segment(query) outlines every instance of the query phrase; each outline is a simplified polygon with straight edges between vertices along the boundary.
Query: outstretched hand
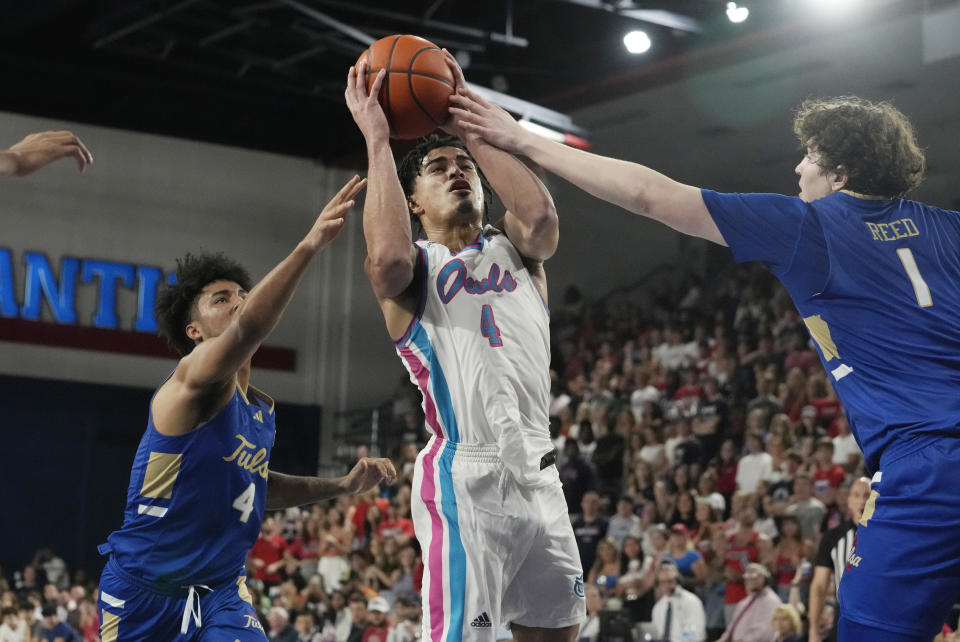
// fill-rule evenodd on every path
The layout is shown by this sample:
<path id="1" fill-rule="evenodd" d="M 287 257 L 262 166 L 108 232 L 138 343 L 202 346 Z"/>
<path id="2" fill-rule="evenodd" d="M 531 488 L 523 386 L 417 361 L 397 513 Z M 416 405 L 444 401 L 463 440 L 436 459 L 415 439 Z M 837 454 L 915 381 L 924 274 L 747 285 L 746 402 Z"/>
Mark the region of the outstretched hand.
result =
<path id="1" fill-rule="evenodd" d="M 378 73 L 368 92 L 366 85 L 367 74 L 366 61 L 362 60 L 355 66 L 351 66 L 348 72 L 345 94 L 346 103 L 355 121 L 366 140 L 388 139 L 390 131 L 389 124 L 378 98 L 380 90 L 386 76 L 386 71 L 382 68 Z"/>
<path id="2" fill-rule="evenodd" d="M 304 240 L 313 251 L 321 251 L 340 235 L 344 226 L 346 215 L 355 203 L 354 197 L 366 186 L 366 180 L 355 174 L 338 192 L 328 203 L 324 208 Z"/>
<path id="3" fill-rule="evenodd" d="M 362 457 L 344 479 L 344 485 L 347 492 L 354 495 L 362 494 L 376 487 L 385 480 L 390 485 L 397 479 L 397 473 L 391 461 L 385 458 L 376 458 Z"/>
<path id="4" fill-rule="evenodd" d="M 461 137 L 476 137 L 504 150 L 513 153 L 518 152 L 521 141 L 526 132 L 510 114 L 498 106 L 490 104 L 483 97 L 468 88 L 462 72 L 451 54 L 445 52 L 448 64 L 454 72 L 456 80 L 456 92 L 451 96 L 450 121 L 444 125 L 444 129 Z"/>
<path id="5" fill-rule="evenodd" d="M 76 160 L 78 170 L 82 172 L 93 162 L 93 157 L 82 141 L 74 134 L 68 131 L 47 131 L 29 135 L 6 151 L 2 175 L 26 176 L 61 158 L 72 157 Z"/>

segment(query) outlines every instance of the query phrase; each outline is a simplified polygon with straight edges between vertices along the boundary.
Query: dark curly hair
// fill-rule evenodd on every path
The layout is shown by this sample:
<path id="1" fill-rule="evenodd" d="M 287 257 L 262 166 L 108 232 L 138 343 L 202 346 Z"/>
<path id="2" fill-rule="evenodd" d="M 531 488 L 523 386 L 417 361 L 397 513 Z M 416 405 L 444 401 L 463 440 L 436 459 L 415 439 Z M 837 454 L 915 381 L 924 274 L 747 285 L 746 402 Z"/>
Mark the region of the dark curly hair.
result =
<path id="1" fill-rule="evenodd" d="M 176 283 L 163 285 L 156 296 L 154 312 L 158 325 L 158 333 L 182 356 L 189 354 L 196 345 L 186 334 L 185 329 L 193 318 L 195 302 L 203 288 L 214 281 L 222 280 L 233 281 L 247 291 L 251 290 L 251 279 L 248 272 L 236 262 L 220 253 L 203 253 L 196 255 L 188 253 L 182 258 L 177 260 Z"/>
<path id="2" fill-rule="evenodd" d="M 416 190 L 416 180 L 422 169 L 422 161 L 432 150 L 441 147 L 456 147 L 470 155 L 465 145 L 459 138 L 447 135 L 432 134 L 418 141 L 416 145 L 401 158 L 398 167 L 398 177 L 405 196 L 409 197 Z M 493 192 L 482 170 L 477 165 L 477 171 L 482 185 L 484 200 L 484 216 L 485 218 L 492 202 Z M 411 213 L 411 225 L 419 225 L 419 219 Z"/>
<path id="3" fill-rule="evenodd" d="M 815 150 L 820 156 L 818 165 L 826 171 L 836 171 L 838 167 L 849 177 L 845 188 L 867 195 L 899 198 L 919 185 L 922 180 L 926 165 L 924 154 L 917 144 L 914 129 L 904 114 L 887 102 L 872 102 L 853 95 L 833 98 L 808 99 L 801 104 L 794 119 L 794 132 L 798 137 L 802 148 Z"/>

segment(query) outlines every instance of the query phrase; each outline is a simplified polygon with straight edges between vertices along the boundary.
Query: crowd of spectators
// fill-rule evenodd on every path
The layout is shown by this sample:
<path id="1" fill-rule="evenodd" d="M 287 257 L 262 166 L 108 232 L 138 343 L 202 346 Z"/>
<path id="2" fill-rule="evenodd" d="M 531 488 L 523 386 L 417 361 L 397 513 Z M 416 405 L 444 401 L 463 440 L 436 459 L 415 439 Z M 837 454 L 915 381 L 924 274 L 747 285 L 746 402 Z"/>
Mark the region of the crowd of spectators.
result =
<path id="1" fill-rule="evenodd" d="M 96 602 L 96 586 L 83 570 L 78 570 L 71 576 L 64 560 L 48 549 L 40 549 L 29 564 L 7 576 L 0 567 L 0 642 L 95 642 L 99 641 L 99 621 Z"/>
<path id="2" fill-rule="evenodd" d="M 865 473 L 861 454 L 803 322 L 783 288 L 762 267 L 730 267 L 705 284 L 689 280 L 678 287 L 665 286 L 642 303 L 614 299 L 590 304 L 572 287 L 553 311 L 553 394 L 551 406 L 551 436 L 561 454 L 558 465 L 586 576 L 591 620 L 623 620 L 635 636 L 692 640 L 807 640 L 809 626 L 827 640 L 834 625 L 835 591 L 831 588 L 820 622 L 807 622 L 809 584 L 821 534 L 851 518 L 847 504 L 848 487 Z"/>
<path id="3" fill-rule="evenodd" d="M 810 627 L 827 640 L 834 625 L 835 592 L 831 586 L 818 621 L 807 621 L 809 585 L 820 539 L 826 531 L 851 519 L 847 497 L 851 484 L 865 473 L 861 454 L 803 324 L 786 293 L 764 269 L 732 266 L 706 283 L 687 282 L 676 288 L 665 286 L 642 303 L 616 299 L 589 303 L 572 287 L 552 310 L 553 356 L 550 432 L 558 452 L 558 468 L 583 565 L 588 618 L 580 630 L 580 640 L 634 639 L 786 641 L 807 640 Z M 426 437 L 415 394 L 404 387 L 395 402 L 397 431 L 412 436 L 397 452 L 398 482 L 380 492 L 267 515 L 247 563 L 249 590 L 269 639 L 287 642 L 403 642 L 419 639 L 423 566 L 410 515 L 410 492 L 416 456 Z M 96 640 L 95 584 L 80 576 L 68 581 L 65 565 L 49 551 L 41 551 L 35 562 L 0 582 L 0 641 L 25 639 L 7 631 L 27 628 L 34 639 Z"/>

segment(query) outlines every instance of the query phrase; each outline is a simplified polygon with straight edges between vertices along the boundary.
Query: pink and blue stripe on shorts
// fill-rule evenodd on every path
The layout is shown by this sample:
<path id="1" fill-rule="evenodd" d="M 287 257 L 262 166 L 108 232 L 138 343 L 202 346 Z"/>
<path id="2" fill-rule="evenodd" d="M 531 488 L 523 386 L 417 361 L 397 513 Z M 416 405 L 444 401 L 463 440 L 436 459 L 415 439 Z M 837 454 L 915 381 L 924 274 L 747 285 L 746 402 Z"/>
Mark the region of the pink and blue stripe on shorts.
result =
<path id="1" fill-rule="evenodd" d="M 456 444 L 434 437 L 426 455 L 422 458 L 423 476 L 420 491 L 420 498 L 426 508 L 430 518 L 429 545 L 423 550 L 426 575 L 424 599 L 424 620 L 426 627 L 425 635 L 430 642 L 461 642 L 463 629 L 466 575 L 466 557 L 461 538 L 456 500 L 454 493 L 451 469 L 456 450 Z"/>
<path id="2" fill-rule="evenodd" d="M 452 472 L 452 464 L 456 453 L 459 434 L 447 383 L 423 327 L 418 322 L 413 330 L 409 344 L 399 349 L 415 377 L 423 394 L 426 422 L 435 435 L 421 460 L 422 474 L 419 496 L 429 515 L 429 543 L 423 550 L 425 567 L 424 620 L 426 627 L 425 635 L 430 642 L 461 642 L 463 629 L 466 574 L 466 555 L 462 542 Z M 426 538 L 418 534 L 422 541 Z"/>

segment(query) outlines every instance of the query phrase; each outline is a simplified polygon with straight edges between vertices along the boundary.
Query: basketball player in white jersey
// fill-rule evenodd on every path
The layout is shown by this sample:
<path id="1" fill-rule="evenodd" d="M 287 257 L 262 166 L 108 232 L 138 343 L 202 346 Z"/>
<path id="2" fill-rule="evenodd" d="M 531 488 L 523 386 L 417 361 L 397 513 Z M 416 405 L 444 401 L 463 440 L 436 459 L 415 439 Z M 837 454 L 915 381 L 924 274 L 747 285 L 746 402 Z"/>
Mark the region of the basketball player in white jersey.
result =
<path id="1" fill-rule="evenodd" d="M 518 159 L 448 125 L 444 129 L 460 137 L 422 140 L 402 161 L 398 172 L 389 144 L 388 123 L 376 98 L 385 76 L 382 71 L 367 93 L 363 63 L 349 71 L 345 100 L 366 140 L 369 164 L 363 221 L 368 253 L 365 267 L 399 355 L 422 394 L 426 423 L 433 435 L 418 458 L 413 487 L 413 519 L 424 557 L 423 606 L 423 639 L 431 641 L 493 641 L 499 624 L 510 623 L 517 641 L 572 641 L 585 614 L 582 568 L 565 504 L 548 429 L 549 375 L 549 332 L 544 261 L 556 252 L 559 225 L 552 199 L 543 184 Z M 482 226 L 487 201 L 485 177 L 505 205 L 508 212 L 495 226 Z M 462 73 L 449 53 L 445 54 L 459 85 L 466 87 Z M 411 218 L 421 225 L 426 238 L 412 242 Z"/>

